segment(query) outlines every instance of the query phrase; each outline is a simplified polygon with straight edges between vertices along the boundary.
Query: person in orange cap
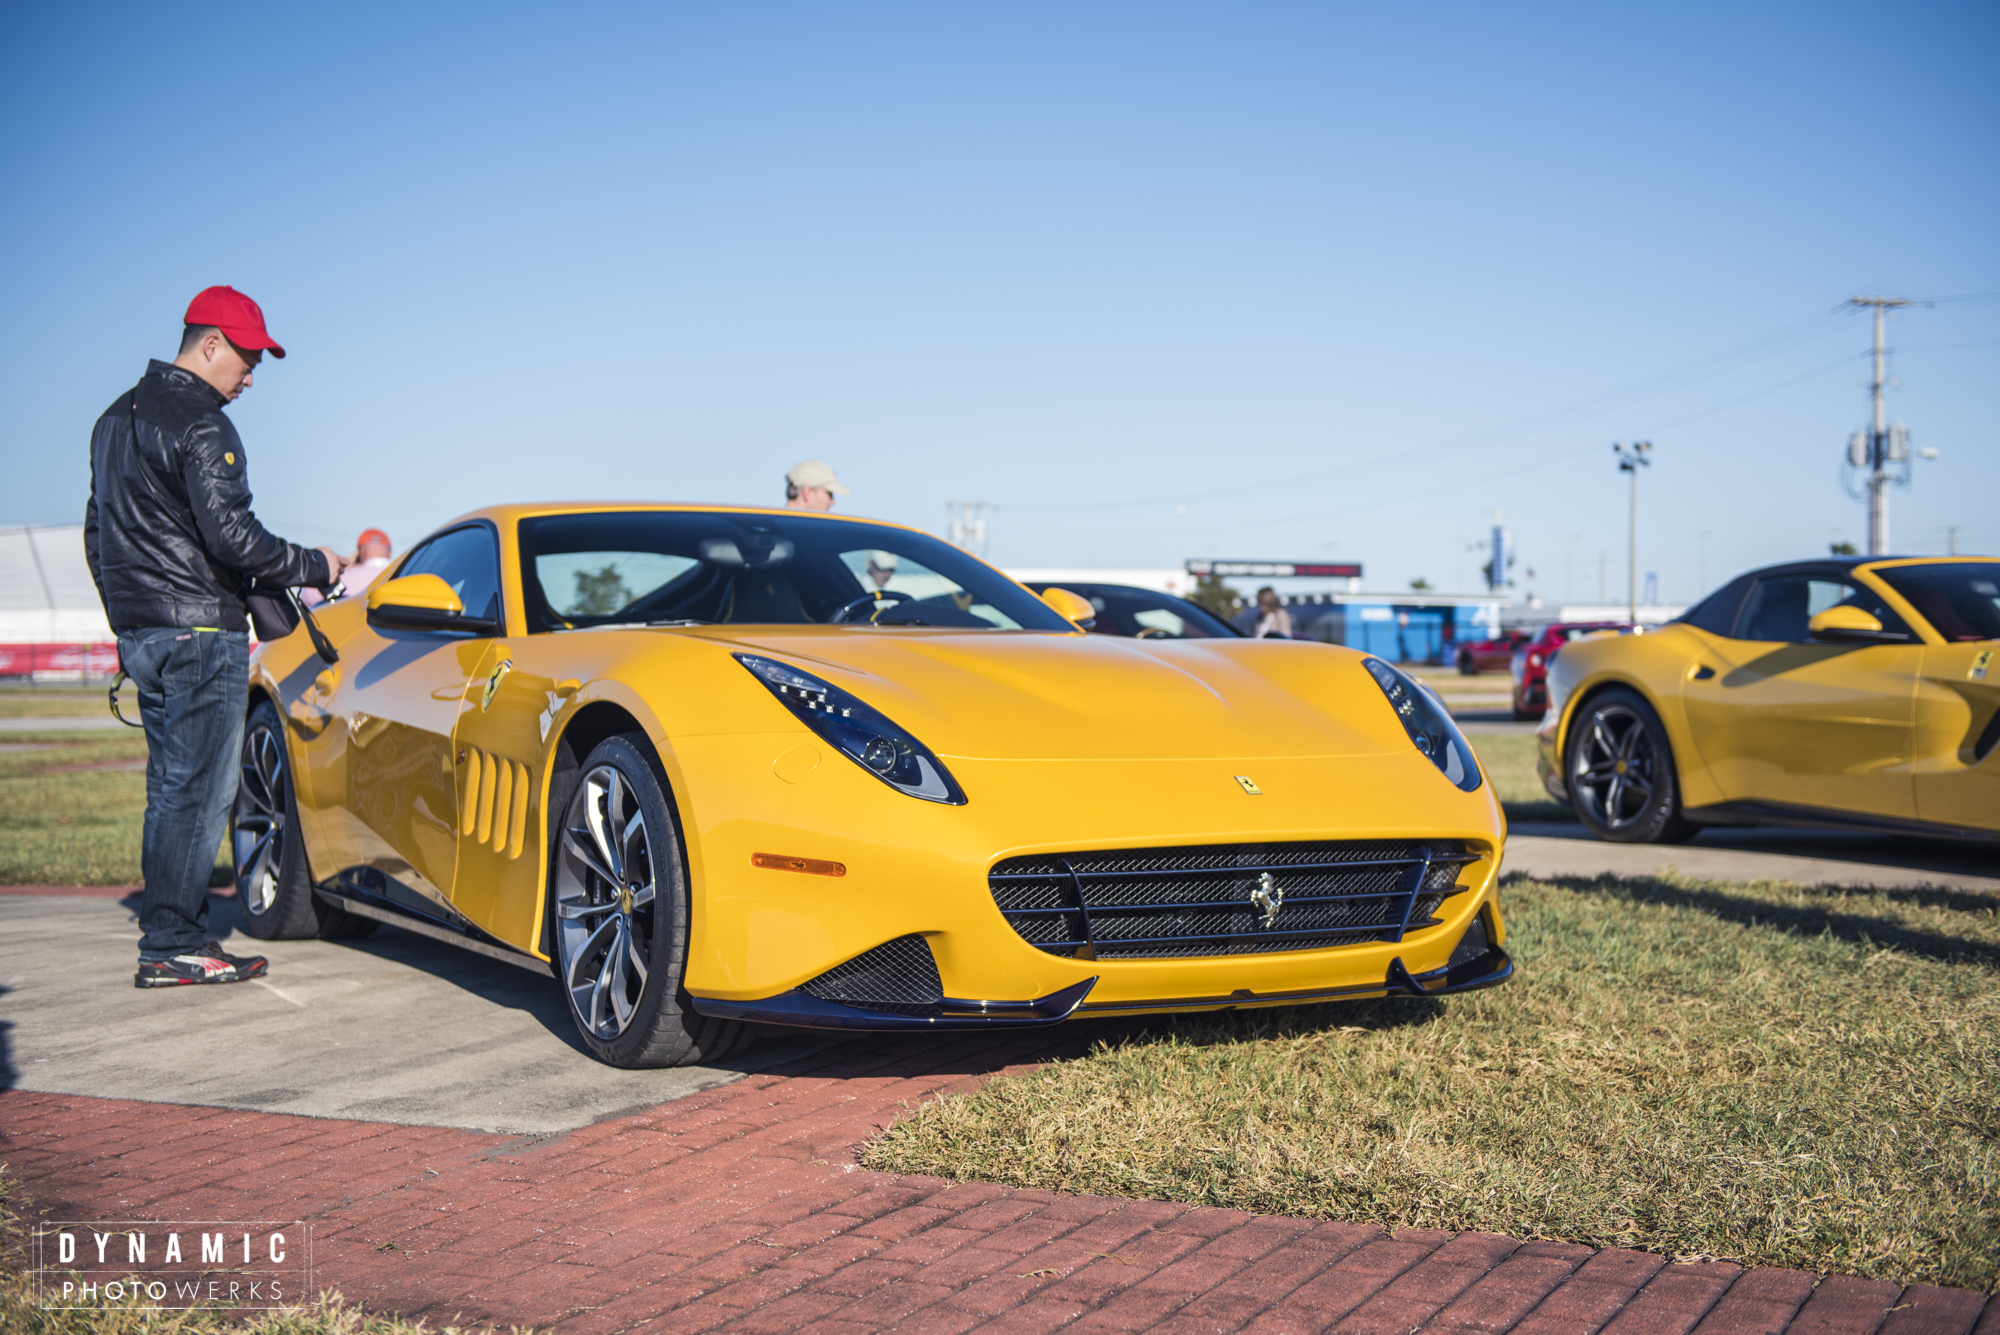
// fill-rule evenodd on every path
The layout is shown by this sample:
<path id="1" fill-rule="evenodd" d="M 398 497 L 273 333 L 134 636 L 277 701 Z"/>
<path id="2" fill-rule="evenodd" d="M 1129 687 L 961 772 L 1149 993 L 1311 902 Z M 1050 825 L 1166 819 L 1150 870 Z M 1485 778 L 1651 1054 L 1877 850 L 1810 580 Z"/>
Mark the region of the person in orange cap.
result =
<path id="1" fill-rule="evenodd" d="M 371 528 L 363 531 L 357 539 L 355 557 L 345 570 L 342 579 L 346 597 L 364 593 L 391 561 L 392 545 L 386 533 L 379 529 Z M 323 601 L 317 590 L 307 589 L 301 591 L 301 600 L 310 606 L 318 605 Z"/>

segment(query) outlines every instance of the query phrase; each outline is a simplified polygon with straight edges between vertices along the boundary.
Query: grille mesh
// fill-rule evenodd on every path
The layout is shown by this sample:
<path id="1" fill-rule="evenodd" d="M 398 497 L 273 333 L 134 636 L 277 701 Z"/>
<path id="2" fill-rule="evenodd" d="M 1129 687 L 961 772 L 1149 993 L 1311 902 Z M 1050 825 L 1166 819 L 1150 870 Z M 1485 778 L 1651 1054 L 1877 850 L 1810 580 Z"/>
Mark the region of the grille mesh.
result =
<path id="1" fill-rule="evenodd" d="M 1052 954 L 1101 958 L 1152 958 L 1257 953 L 1398 940 L 1405 931 L 1437 925 L 1436 910 L 1453 893 L 1461 866 L 1478 859 L 1461 842 L 1433 841 L 1326 841 L 1114 850 L 1014 858 L 993 866 L 988 880 L 998 908 L 1023 939 Z"/>
<path id="2" fill-rule="evenodd" d="M 873 1010 L 907 1014 L 930 1013 L 943 999 L 941 978 L 933 954 L 922 935 L 903 936 L 869 950 L 802 985 L 801 990 L 821 999 Z"/>

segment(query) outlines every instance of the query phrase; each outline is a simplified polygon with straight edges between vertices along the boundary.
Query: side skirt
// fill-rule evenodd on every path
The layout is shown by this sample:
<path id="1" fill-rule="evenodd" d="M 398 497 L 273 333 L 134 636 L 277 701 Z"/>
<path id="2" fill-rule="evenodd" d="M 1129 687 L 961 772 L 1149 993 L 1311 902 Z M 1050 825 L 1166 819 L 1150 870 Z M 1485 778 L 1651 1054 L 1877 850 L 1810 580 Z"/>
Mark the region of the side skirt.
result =
<path id="1" fill-rule="evenodd" d="M 2000 844 L 2000 831 L 1974 829 L 1964 827 L 1751 800 L 1745 800 L 1683 809 L 1684 818 L 1698 825 L 1728 827 L 1771 826 L 1949 838 Z"/>
<path id="2" fill-rule="evenodd" d="M 403 889 L 391 882 L 380 891 L 368 882 L 389 879 L 370 869 L 342 873 L 315 888 L 315 895 L 344 911 L 375 920 L 553 978 L 555 972 L 549 962 L 495 939 L 461 917 L 445 918 L 434 911 L 420 911 L 402 900 L 419 897 L 406 889 L 403 897 L 391 897 L 394 889 Z"/>

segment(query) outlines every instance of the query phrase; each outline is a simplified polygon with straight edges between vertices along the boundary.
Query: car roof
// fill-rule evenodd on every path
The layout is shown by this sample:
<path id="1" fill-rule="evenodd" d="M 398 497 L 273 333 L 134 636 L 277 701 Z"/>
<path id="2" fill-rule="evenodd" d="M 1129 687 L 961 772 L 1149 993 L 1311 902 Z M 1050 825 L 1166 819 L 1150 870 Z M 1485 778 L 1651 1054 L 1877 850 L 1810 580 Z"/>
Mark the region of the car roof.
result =
<path id="1" fill-rule="evenodd" d="M 427 530 L 426 536 L 469 522 L 483 520 L 504 527 L 523 519 L 558 515 L 647 511 L 758 515 L 781 517 L 821 519 L 870 527 L 893 529 L 935 536 L 913 526 L 862 516 L 805 511 L 779 506 L 665 501 L 624 500 L 620 501 L 564 501 L 500 503 L 477 508 Z"/>

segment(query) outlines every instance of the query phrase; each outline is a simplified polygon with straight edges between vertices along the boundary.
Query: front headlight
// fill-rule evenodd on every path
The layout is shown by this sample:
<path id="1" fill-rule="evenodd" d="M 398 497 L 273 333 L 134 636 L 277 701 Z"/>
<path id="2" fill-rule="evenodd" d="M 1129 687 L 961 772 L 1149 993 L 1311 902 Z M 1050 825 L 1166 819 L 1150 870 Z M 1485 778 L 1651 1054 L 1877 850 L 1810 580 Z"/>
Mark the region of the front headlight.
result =
<path id="1" fill-rule="evenodd" d="M 1473 752 L 1442 704 L 1408 675 L 1379 658 L 1365 657 L 1362 663 L 1386 695 L 1416 748 L 1428 757 L 1452 783 L 1468 793 L 1477 790 L 1483 780 Z"/>
<path id="2" fill-rule="evenodd" d="M 750 671 L 809 728 L 871 774 L 901 792 L 920 799 L 954 805 L 966 804 L 967 798 L 943 765 L 923 744 L 893 722 L 846 691 L 789 665 L 755 655 L 737 654 L 733 656 Z"/>

